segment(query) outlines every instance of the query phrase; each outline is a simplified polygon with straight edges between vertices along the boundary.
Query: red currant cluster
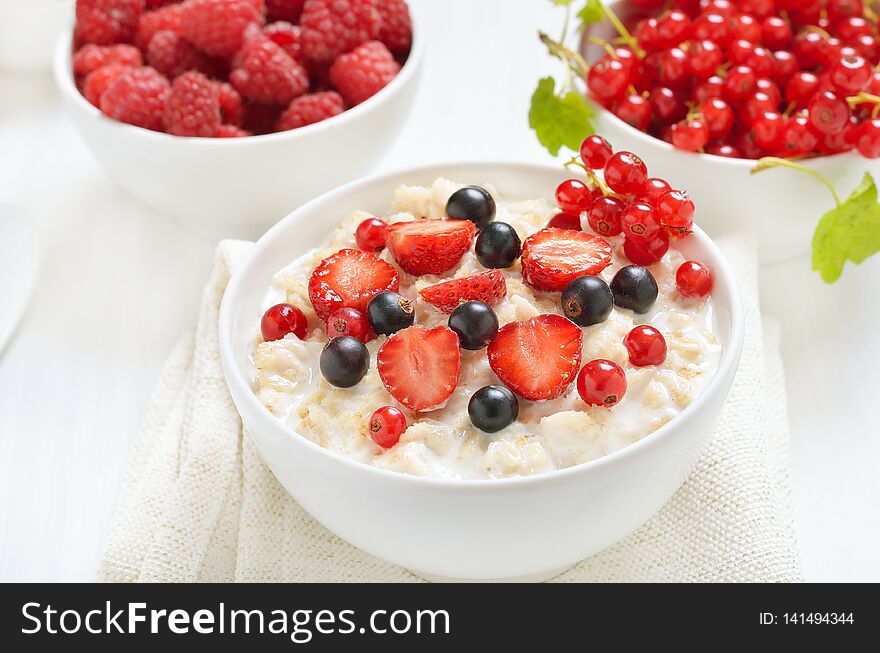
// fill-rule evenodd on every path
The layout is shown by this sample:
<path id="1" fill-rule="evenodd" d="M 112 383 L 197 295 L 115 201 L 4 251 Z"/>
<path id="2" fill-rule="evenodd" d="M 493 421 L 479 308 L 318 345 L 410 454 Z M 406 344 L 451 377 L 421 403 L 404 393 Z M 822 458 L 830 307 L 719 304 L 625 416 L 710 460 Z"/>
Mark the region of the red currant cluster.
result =
<path id="1" fill-rule="evenodd" d="M 624 234 L 624 253 L 629 260 L 639 265 L 649 265 L 659 260 L 669 248 L 670 238 L 678 238 L 688 234 L 693 223 L 695 205 L 684 191 L 672 189 L 668 182 L 660 178 L 648 177 L 647 167 L 640 157 L 628 151 L 613 152 L 611 145 L 602 136 L 595 135 L 585 138 L 580 149 L 580 155 L 589 180 L 568 179 L 558 186 L 555 197 L 559 208 L 574 221 L 585 212 L 590 226 L 599 236 L 609 237 Z M 604 169 L 604 181 L 595 173 Z"/>
<path id="2" fill-rule="evenodd" d="M 607 46 L 607 53 L 588 70 L 587 85 L 592 97 L 630 125 L 683 149 L 736 158 L 785 157 L 831 154 L 855 149 L 868 159 L 880 157 L 880 71 L 873 69 L 880 61 L 877 16 L 859 0 L 629 0 L 639 13 L 628 21 L 632 36 L 627 45 Z M 657 13 L 669 4 L 673 8 Z"/>

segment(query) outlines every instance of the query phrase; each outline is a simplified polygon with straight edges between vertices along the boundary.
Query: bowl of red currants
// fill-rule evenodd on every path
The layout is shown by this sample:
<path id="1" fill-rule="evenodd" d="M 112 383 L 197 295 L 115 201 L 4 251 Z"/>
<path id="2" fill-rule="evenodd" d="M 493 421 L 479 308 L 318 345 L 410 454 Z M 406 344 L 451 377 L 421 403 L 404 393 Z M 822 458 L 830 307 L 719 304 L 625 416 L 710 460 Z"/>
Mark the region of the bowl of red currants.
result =
<path id="1" fill-rule="evenodd" d="M 805 253 L 820 235 L 816 225 L 825 211 L 840 208 L 846 195 L 867 181 L 866 174 L 880 170 L 876 160 L 880 153 L 880 48 L 877 17 L 870 4 L 857 0 L 623 0 L 605 3 L 589 0 L 578 14 L 582 24 L 580 47 L 571 49 L 542 35 L 551 53 L 564 61 L 573 74 L 571 89 L 587 95 L 590 130 L 602 134 L 616 147 L 639 152 L 650 167 L 661 170 L 673 185 L 687 188 L 701 208 L 701 224 L 713 235 L 744 228 L 755 232 L 763 262 L 782 260 Z"/>

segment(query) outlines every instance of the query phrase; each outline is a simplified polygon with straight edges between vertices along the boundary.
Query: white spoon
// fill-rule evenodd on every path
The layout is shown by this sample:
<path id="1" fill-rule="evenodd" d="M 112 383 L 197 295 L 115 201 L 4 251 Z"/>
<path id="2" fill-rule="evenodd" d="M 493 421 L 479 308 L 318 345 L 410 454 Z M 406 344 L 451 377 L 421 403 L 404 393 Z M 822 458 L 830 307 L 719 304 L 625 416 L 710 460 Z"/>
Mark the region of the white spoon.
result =
<path id="1" fill-rule="evenodd" d="M 32 221 L 22 209 L 10 205 L 0 204 L 0 354 L 5 347 L 25 309 L 34 287 L 39 267 L 39 243 Z"/>

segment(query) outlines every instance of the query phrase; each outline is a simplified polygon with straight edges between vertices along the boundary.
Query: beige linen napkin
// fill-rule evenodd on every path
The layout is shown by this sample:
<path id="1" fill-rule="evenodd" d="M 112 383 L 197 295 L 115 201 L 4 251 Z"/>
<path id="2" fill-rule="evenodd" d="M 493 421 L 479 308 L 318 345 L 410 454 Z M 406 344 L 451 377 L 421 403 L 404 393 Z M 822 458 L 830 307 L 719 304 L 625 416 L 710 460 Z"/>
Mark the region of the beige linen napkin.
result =
<path id="1" fill-rule="evenodd" d="M 227 240 L 219 245 L 213 275 L 204 293 L 196 332 L 181 341 L 164 368 L 135 447 L 98 577 L 104 581 L 417 581 L 413 574 L 356 549 L 324 529 L 289 497 L 262 461 L 251 439 L 244 433 L 223 379 L 218 352 L 217 320 L 220 301 L 232 270 L 252 244 Z M 761 318 L 758 301 L 756 252 L 752 243 L 737 237 L 718 241 L 740 282 L 746 313 L 746 330 L 741 364 L 715 433 L 690 478 L 659 513 L 629 537 L 558 576 L 558 581 L 796 581 L 801 579 L 799 555 L 793 532 L 789 492 L 789 439 L 778 324 Z"/>

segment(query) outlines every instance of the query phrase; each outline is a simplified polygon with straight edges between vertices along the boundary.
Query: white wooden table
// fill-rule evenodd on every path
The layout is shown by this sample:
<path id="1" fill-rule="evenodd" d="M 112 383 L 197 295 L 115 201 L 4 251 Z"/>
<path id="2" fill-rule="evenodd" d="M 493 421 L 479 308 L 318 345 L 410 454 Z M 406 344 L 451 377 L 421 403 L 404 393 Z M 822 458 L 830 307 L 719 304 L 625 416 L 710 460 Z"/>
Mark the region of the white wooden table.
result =
<path id="1" fill-rule="evenodd" d="M 16 78 L 0 73 L 0 202 L 17 203 L 32 212 L 42 235 L 43 266 L 34 299 L 8 349 L 0 357 L 0 580 L 91 580 L 95 571 L 132 441 L 162 362 L 180 335 L 194 324 L 199 295 L 210 269 L 214 243 L 196 236 L 128 196 L 100 169 L 63 114 L 50 78 Z M 811 580 L 880 580 L 880 482 L 880 422 L 878 418 L 880 351 L 879 259 L 847 270 L 837 286 L 825 287 L 809 269 L 806 257 L 764 270 L 761 297 L 766 311 L 782 320 L 793 446 L 794 505 L 805 571 Z M 554 70 L 534 36 L 536 28 L 558 25 L 560 16 L 547 1 L 509 3 L 502 0 L 416 0 L 433 29 L 419 103 L 381 169 L 452 159 L 549 160 L 526 126 L 529 96 L 539 76 Z"/>

